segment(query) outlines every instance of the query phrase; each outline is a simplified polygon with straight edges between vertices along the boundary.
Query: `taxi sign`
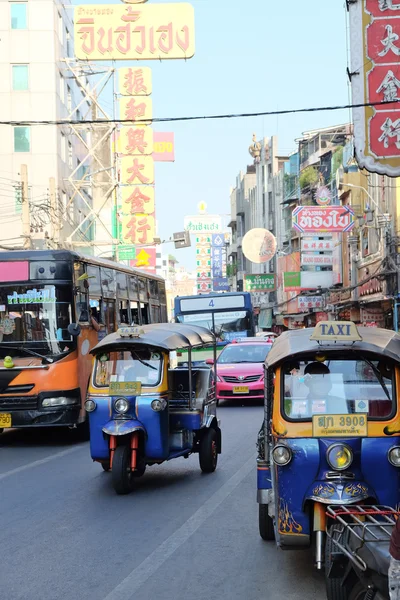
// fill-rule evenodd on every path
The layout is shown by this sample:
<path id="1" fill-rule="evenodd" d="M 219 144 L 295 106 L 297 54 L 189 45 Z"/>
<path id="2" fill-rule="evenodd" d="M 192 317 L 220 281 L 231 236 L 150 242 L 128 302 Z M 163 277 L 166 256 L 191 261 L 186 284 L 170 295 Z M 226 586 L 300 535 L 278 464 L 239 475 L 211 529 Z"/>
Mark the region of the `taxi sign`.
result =
<path id="1" fill-rule="evenodd" d="M 126 326 L 128 327 L 123 327 L 118 329 L 117 332 L 120 337 L 134 337 L 138 338 L 141 334 L 145 333 L 144 330 L 138 327 L 132 327 Z"/>
<path id="2" fill-rule="evenodd" d="M 310 340 L 314 340 L 318 342 L 324 342 L 328 341 L 335 342 L 339 341 L 342 342 L 352 342 L 361 341 L 362 339 L 355 324 L 350 321 L 321 321 L 316 326 L 313 333 L 310 338 Z"/>

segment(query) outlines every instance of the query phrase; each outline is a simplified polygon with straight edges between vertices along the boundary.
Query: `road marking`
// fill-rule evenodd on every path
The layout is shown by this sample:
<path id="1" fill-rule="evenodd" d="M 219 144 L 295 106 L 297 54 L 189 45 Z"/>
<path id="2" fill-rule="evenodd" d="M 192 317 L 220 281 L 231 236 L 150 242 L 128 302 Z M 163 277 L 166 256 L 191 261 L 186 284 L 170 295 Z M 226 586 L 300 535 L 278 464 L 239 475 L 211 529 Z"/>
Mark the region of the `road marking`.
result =
<path id="1" fill-rule="evenodd" d="M 1 474 L 0 475 L 0 481 L 8 477 L 34 467 L 39 466 L 46 463 L 51 461 L 57 458 L 65 456 L 78 450 L 82 447 L 83 443 L 73 447 L 56 453 L 44 458 L 21 466 Z"/>
<path id="2" fill-rule="evenodd" d="M 130 600 L 133 596 L 146 582 L 196 531 L 215 511 L 243 480 L 256 467 L 256 453 L 254 453 L 250 459 L 223 485 L 178 529 L 172 534 L 155 550 L 143 561 L 104 598 L 104 600 Z"/>

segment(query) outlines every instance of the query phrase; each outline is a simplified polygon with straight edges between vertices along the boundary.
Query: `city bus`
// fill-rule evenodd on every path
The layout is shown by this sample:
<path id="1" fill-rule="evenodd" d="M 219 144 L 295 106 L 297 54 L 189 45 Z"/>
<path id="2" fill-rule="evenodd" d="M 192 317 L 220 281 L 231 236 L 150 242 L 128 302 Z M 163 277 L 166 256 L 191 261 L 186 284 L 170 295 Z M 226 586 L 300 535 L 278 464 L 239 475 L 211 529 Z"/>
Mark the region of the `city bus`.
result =
<path id="1" fill-rule="evenodd" d="M 37 427 L 54 426 L 75 427 L 82 424 L 81 431 L 86 432 L 86 419 L 83 407 L 87 391 L 92 361 L 90 350 L 104 336 L 117 330 L 120 324 L 141 324 L 167 322 L 165 281 L 159 277 L 109 260 L 96 258 L 65 250 L 21 251 L 0 252 L 0 430 L 11 427 Z"/>
<path id="2" fill-rule="evenodd" d="M 174 313 L 176 322 L 198 325 L 208 328 L 216 335 L 218 355 L 226 344 L 235 339 L 255 336 L 255 326 L 250 292 L 228 292 L 226 293 L 211 293 L 202 295 L 184 296 L 176 297 L 174 301 Z M 202 361 L 207 358 L 211 358 L 210 351 L 199 350 L 197 359 Z"/>

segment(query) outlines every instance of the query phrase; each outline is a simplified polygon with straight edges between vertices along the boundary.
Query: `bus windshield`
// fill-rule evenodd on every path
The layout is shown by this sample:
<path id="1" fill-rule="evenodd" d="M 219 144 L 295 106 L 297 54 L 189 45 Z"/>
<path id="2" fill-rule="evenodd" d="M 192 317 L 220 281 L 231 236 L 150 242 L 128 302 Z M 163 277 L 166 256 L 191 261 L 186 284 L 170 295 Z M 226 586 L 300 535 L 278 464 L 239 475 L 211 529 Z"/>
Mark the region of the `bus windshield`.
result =
<path id="1" fill-rule="evenodd" d="M 251 335 L 251 313 L 245 310 L 235 311 L 214 312 L 215 335 L 219 341 L 230 341 L 238 337 L 247 337 Z M 203 312 L 182 315 L 176 315 L 177 322 L 196 325 L 204 327 L 212 331 L 213 329 L 213 318 L 212 313 Z"/>
<path id="2" fill-rule="evenodd" d="M 0 358 L 9 354 L 13 356 L 22 355 L 24 347 L 44 355 L 54 355 L 62 353 L 72 348 L 75 343 L 67 329 L 72 320 L 71 299 L 71 290 L 70 286 L 38 285 L 22 285 L 2 286 L 0 290 Z"/>

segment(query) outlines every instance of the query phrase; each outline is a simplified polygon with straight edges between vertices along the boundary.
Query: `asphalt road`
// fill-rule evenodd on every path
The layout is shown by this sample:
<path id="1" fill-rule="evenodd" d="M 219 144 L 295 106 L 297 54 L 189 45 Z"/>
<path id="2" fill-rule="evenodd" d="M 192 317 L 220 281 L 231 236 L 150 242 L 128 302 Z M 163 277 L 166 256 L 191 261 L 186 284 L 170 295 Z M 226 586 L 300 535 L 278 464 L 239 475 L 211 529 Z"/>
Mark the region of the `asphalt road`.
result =
<path id="1" fill-rule="evenodd" d="M 256 493 L 255 443 L 262 416 L 262 406 L 225 406 L 218 409 L 223 431 L 223 451 L 215 474 L 201 475 L 196 455 L 149 469 L 130 496 L 117 496 L 111 487 L 110 474 L 104 473 L 100 466 L 91 462 L 87 443 L 76 443 L 70 433 L 12 430 L 0 436 L 0 600 L 176 600 L 183 598 L 234 600 L 325 600 L 323 577 L 313 569 L 311 555 L 307 552 L 285 552 L 277 550 L 273 543 L 263 542 L 258 535 Z"/>

